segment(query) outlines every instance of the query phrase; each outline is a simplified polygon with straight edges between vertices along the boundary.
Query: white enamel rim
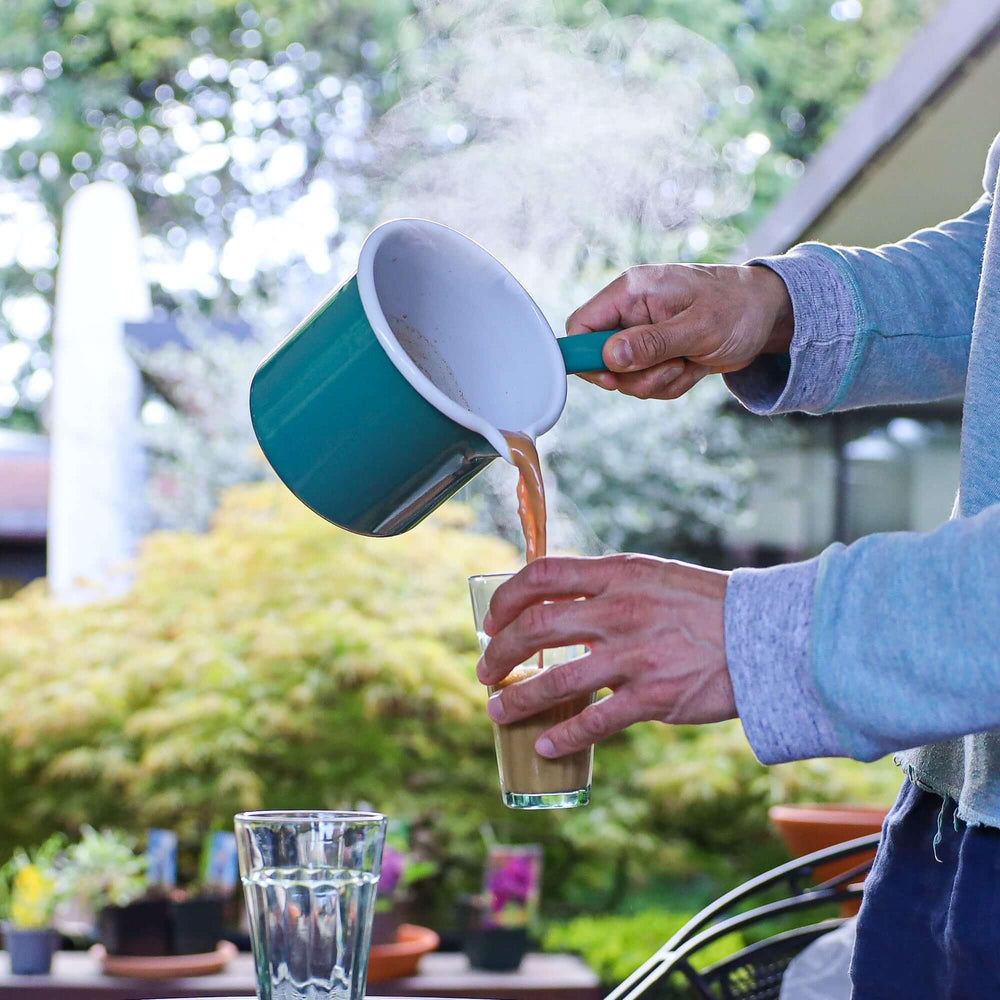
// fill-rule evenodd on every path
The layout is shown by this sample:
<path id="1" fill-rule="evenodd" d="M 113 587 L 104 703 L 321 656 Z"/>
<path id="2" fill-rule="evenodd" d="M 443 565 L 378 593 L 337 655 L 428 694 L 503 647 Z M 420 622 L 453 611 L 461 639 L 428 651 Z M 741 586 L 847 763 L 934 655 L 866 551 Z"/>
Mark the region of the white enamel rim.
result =
<path id="1" fill-rule="evenodd" d="M 390 360 L 413 388 L 435 408 L 457 423 L 479 434 L 489 442 L 501 457 L 512 464 L 512 459 L 506 442 L 499 430 L 483 418 L 465 409 L 442 392 L 418 368 L 398 342 L 385 317 L 375 288 L 374 271 L 374 257 L 381 243 L 397 228 L 417 226 L 433 239 L 440 231 L 456 236 L 476 249 L 503 275 L 514 284 L 530 305 L 548 336 L 540 339 L 539 352 L 559 376 L 553 380 L 554 391 L 548 407 L 532 425 L 518 429 L 535 440 L 554 425 L 564 409 L 567 391 L 565 365 L 548 321 L 526 290 L 495 256 L 475 241 L 448 226 L 428 220 L 416 218 L 399 218 L 380 224 L 366 238 L 359 254 L 357 280 L 360 298 L 370 326 Z"/>

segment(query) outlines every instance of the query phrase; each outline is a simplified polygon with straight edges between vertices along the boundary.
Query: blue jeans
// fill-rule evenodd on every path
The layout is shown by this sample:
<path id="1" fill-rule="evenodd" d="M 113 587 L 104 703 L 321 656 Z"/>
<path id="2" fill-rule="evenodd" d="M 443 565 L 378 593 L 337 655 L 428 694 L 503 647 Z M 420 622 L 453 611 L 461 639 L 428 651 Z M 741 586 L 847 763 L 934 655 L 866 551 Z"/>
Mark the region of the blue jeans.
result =
<path id="1" fill-rule="evenodd" d="M 1000 829 L 968 826 L 954 819 L 955 802 L 946 800 L 942 814 L 942 798 L 905 780 L 897 800 L 884 822 L 882 842 L 865 887 L 851 969 L 853 1000 L 973 1000 L 1000 997 Z M 935 850 L 935 835 L 940 828 L 941 836 Z"/>

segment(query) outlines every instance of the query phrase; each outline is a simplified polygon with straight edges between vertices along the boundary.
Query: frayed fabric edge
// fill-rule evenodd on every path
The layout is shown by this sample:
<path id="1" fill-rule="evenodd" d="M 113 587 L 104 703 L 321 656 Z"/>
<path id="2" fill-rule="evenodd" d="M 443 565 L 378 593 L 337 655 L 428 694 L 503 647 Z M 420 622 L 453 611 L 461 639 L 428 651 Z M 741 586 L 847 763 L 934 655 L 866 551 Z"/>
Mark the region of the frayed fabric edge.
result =
<path id="1" fill-rule="evenodd" d="M 960 801 L 960 791 L 952 788 L 937 788 L 927 777 L 920 774 L 911 764 L 903 762 L 898 755 L 893 758 L 894 762 L 903 772 L 905 778 L 920 789 L 943 799 L 939 828 L 943 822 L 943 811 L 949 799 L 957 804 L 953 817 L 954 828 L 957 832 L 959 820 L 968 827 L 985 827 L 993 829 L 1000 829 L 1000 823 L 976 811 L 963 807 Z"/>

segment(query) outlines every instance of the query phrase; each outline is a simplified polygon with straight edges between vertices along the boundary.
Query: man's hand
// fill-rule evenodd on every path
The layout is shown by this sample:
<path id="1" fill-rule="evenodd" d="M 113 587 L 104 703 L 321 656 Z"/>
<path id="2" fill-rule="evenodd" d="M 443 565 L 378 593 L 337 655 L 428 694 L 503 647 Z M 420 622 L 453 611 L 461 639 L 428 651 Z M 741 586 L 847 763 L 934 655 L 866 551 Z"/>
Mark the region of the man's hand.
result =
<path id="1" fill-rule="evenodd" d="M 492 639 L 476 669 L 481 683 L 493 685 L 539 650 L 586 643 L 590 654 L 551 667 L 535 677 L 505 688 L 490 698 L 487 709 L 494 722 L 505 723 L 535 715 L 562 701 L 610 687 L 613 693 L 541 736 L 535 748 L 543 756 L 554 757 L 580 750 L 638 721 L 655 720 L 671 723 L 707 723 L 735 717 L 736 709 L 725 656 L 723 604 L 729 574 L 643 555 L 619 555 L 597 558 L 545 558 L 534 561 L 495 592 L 484 627 Z"/>
<path id="2" fill-rule="evenodd" d="M 680 396 L 707 374 L 740 370 L 763 353 L 786 353 L 793 329 L 792 305 L 782 278 L 765 266 L 668 264 L 633 266 L 567 318 L 566 329 L 569 335 L 604 329 L 624 328 L 604 345 L 603 359 L 610 371 L 581 376 L 605 388 L 641 398 L 671 399 Z"/>

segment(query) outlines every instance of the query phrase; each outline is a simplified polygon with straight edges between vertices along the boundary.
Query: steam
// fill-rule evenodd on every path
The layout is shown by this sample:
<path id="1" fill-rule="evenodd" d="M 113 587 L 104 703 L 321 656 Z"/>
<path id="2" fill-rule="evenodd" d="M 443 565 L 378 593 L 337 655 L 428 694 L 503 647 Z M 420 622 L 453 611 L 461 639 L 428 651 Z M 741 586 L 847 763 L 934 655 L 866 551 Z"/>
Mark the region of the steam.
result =
<path id="1" fill-rule="evenodd" d="M 420 0 L 417 13 L 403 27 L 400 37 L 413 39 L 397 60 L 402 99 L 373 125 L 370 161 L 382 195 L 382 217 L 418 216 L 440 221 L 474 238 L 498 257 L 518 277 L 559 333 L 567 314 L 628 265 L 648 260 L 670 260 L 704 249 L 707 239 L 701 227 L 745 209 L 753 193 L 749 178 L 709 140 L 714 120 L 740 83 L 730 61 L 710 43 L 667 19 L 613 18 L 594 0 L 580 6 L 577 27 L 558 26 L 552 4 L 535 0 Z M 601 555 L 607 550 L 548 474 L 551 548 Z M 518 537 L 513 499 L 516 474 L 505 462 L 495 462 L 471 491 L 495 529 L 512 538 Z M 585 423 L 598 411 L 631 406 L 628 400 L 579 385 L 571 386 L 569 411 Z M 539 445 L 543 457 L 559 447 L 559 425 Z M 668 428 L 659 447 L 671 448 Z"/>
<path id="2" fill-rule="evenodd" d="M 398 60 L 402 100 L 379 119 L 371 137 L 375 169 L 381 172 L 384 218 L 414 214 L 446 223 L 484 244 L 521 279 L 557 328 L 585 286 L 592 292 L 609 267 L 616 270 L 650 257 L 660 259 L 704 220 L 723 218 L 745 207 L 752 193 L 747 178 L 722 159 L 706 136 L 719 107 L 731 98 L 738 81 L 731 63 L 715 46 L 666 19 L 611 18 L 599 3 L 586 3 L 581 27 L 556 26 L 550 4 L 523 0 L 426 0 L 403 33 L 417 40 Z"/>

